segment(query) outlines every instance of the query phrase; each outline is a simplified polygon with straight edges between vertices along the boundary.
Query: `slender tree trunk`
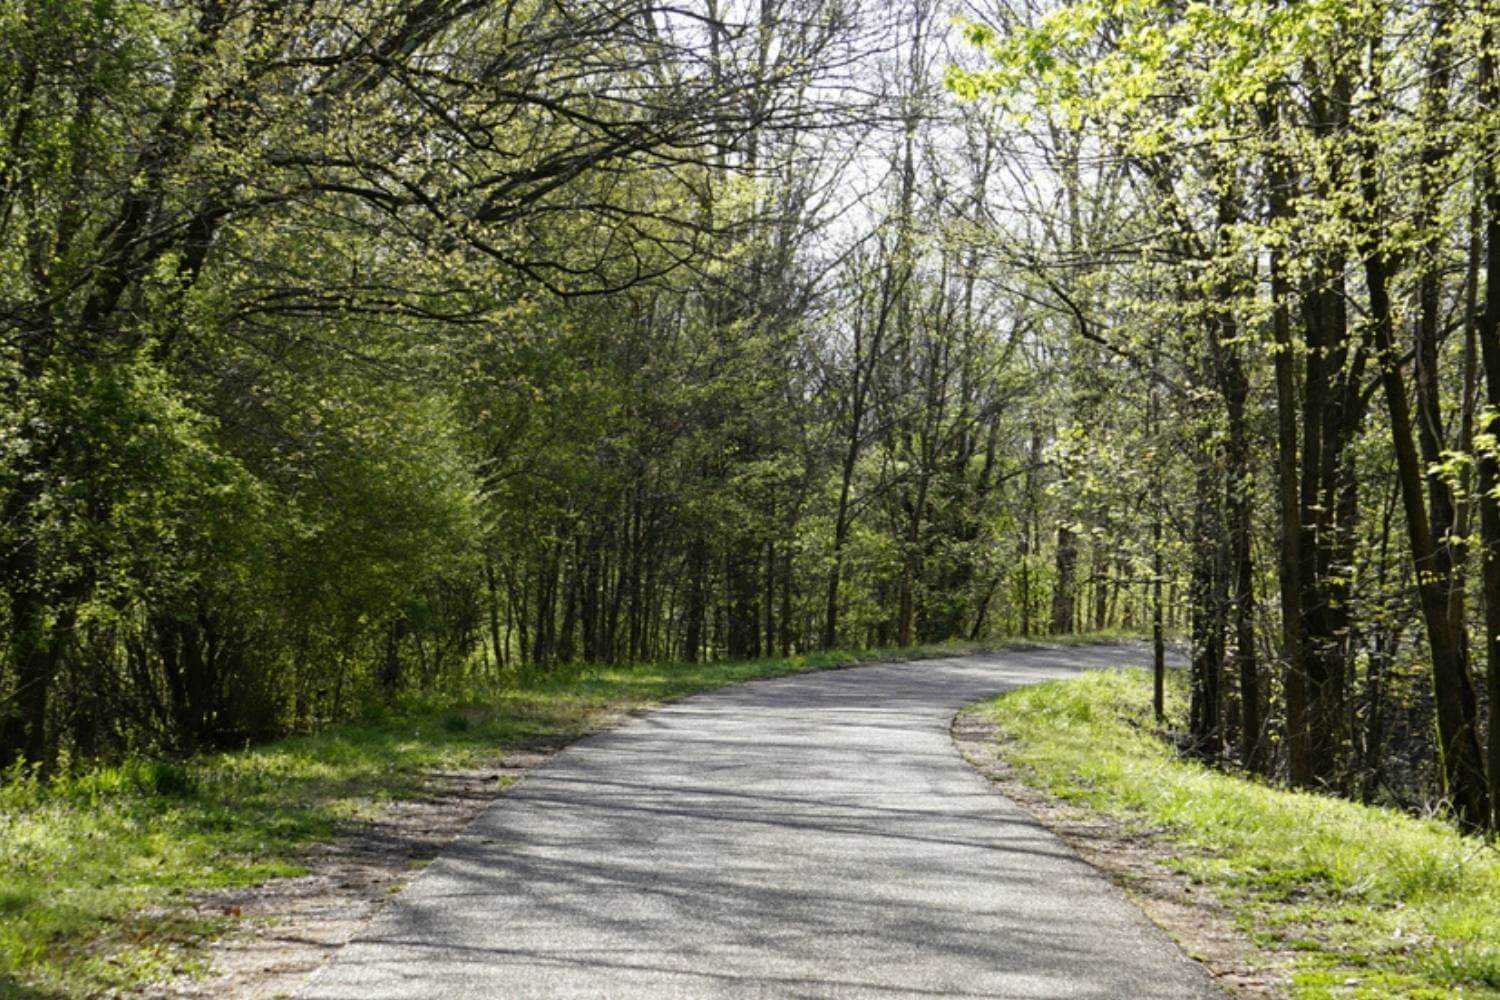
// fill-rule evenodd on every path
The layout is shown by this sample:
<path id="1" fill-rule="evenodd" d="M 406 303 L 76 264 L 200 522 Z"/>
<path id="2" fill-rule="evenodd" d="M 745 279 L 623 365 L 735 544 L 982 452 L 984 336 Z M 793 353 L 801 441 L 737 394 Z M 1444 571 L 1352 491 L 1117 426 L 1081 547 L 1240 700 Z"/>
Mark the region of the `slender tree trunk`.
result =
<path id="1" fill-rule="evenodd" d="M 776 548 L 774 540 L 768 540 L 765 544 L 765 556 L 762 604 L 764 616 L 764 641 L 763 645 L 764 655 L 768 657 L 774 655 L 776 648 L 776 621 L 775 621 L 777 570 Z M 781 627 L 786 628 L 784 619 Z"/>
<path id="2" fill-rule="evenodd" d="M 1405 385 L 1393 343 L 1391 309 L 1387 285 L 1387 265 L 1379 235 L 1372 235 L 1363 255 L 1374 332 L 1380 355 L 1381 374 L 1396 455 L 1397 472 L 1431 654 L 1434 691 L 1438 720 L 1440 761 L 1447 794 L 1458 821 L 1470 828 L 1487 824 L 1489 816 L 1488 790 L 1477 733 L 1477 706 L 1458 624 L 1449 620 L 1448 590 L 1450 583 L 1439 556 L 1423 494 L 1423 471 L 1413 439 L 1413 427 Z M 1366 164 L 1366 200 L 1373 207 L 1371 167 Z"/>
<path id="3" fill-rule="evenodd" d="M 1152 542 L 1152 578 L 1150 582 L 1153 659 L 1153 715 L 1158 724 L 1165 721 L 1165 682 L 1166 678 L 1163 591 L 1164 560 L 1163 555 L 1163 519 L 1160 456 L 1155 444 L 1158 427 L 1160 404 L 1158 382 L 1153 378 L 1148 385 L 1146 404 L 1146 432 L 1148 441 L 1152 442 L 1154 456 L 1151 468 Z M 1151 345 L 1151 369 L 1153 373 L 1159 369 L 1161 340 L 1159 330 Z"/>
<path id="4" fill-rule="evenodd" d="M 1230 571 L 1234 579 L 1233 630 L 1235 638 L 1235 662 L 1240 688 L 1240 738 L 1241 762 L 1246 769 L 1257 774 L 1262 770 L 1261 696 L 1254 638 L 1254 571 L 1251 546 L 1254 483 L 1251 447 L 1245 409 L 1250 387 L 1236 343 L 1238 330 L 1233 312 L 1226 306 L 1208 321 L 1206 334 L 1216 378 L 1225 404 L 1227 420 L 1225 502 Z M 1228 233 L 1240 219 L 1232 191 L 1219 198 L 1217 246 L 1229 241 Z M 1233 303 L 1236 291 L 1232 278 L 1227 278 L 1218 286 L 1218 303 Z"/>
<path id="5" fill-rule="evenodd" d="M 702 653 L 707 619 L 707 578 L 709 562 L 706 544 L 700 539 L 694 539 L 689 548 L 688 569 L 690 579 L 684 638 L 683 659 L 690 663 L 698 662 Z"/>
<path id="6" fill-rule="evenodd" d="M 1191 610 L 1193 659 L 1189 724 L 1195 752 L 1211 760 L 1221 756 L 1223 747 L 1222 727 L 1225 587 L 1224 559 L 1225 546 L 1219 517 L 1213 458 L 1212 453 L 1203 453 L 1197 459 L 1192 557 L 1193 561 Z"/>
<path id="7" fill-rule="evenodd" d="M 1074 630 L 1076 597 L 1075 593 L 1076 539 L 1071 527 L 1061 524 L 1057 530 L 1057 539 L 1055 557 L 1055 572 L 1050 626 L 1052 634 L 1068 634 Z"/>
<path id="8" fill-rule="evenodd" d="M 854 468 L 858 453 L 857 441 L 851 438 L 842 469 L 840 494 L 835 516 L 832 562 L 827 582 L 826 603 L 822 648 L 828 650 L 836 647 L 838 638 L 839 592 L 842 574 L 843 556 L 849 529 L 849 499 Z"/>
<path id="9" fill-rule="evenodd" d="M 1093 629 L 1100 632 L 1107 627 L 1109 587 L 1108 589 L 1109 563 L 1100 540 L 1096 538 L 1092 546 L 1091 555 L 1091 576 L 1093 580 Z"/>
<path id="10" fill-rule="evenodd" d="M 929 475 L 924 471 L 919 477 L 916 495 L 908 515 L 908 522 L 903 545 L 903 556 L 898 599 L 898 620 L 897 643 L 904 648 L 913 645 L 916 624 L 915 591 L 917 579 L 921 571 L 921 532 L 923 513 L 926 507 L 929 484 Z"/>
<path id="11" fill-rule="evenodd" d="M 488 602 L 488 622 L 495 663 L 494 663 L 496 674 L 505 666 L 504 646 L 502 643 L 499 622 L 499 601 L 492 556 L 486 549 L 484 560 Z"/>
<path id="12" fill-rule="evenodd" d="M 1486 637 L 1488 721 L 1487 763 L 1491 829 L 1500 829 L 1500 497 L 1500 460 L 1493 443 L 1479 451 L 1478 471 L 1481 524 L 1481 569 Z M 1483 311 L 1479 316 L 1477 334 L 1484 369 L 1486 407 L 1479 432 L 1492 435 L 1500 431 L 1500 343 L 1500 178 L 1492 158 L 1484 161 L 1480 174 L 1483 201 L 1485 294 Z M 1492 116 L 1500 109 L 1500 75 L 1496 71 L 1494 49 L 1497 41 L 1492 26 L 1483 31 L 1479 90 L 1481 107 Z M 1481 15 L 1491 19 L 1500 14 L 1493 2 L 1481 4 Z"/>
<path id="13" fill-rule="evenodd" d="M 1023 520 L 1021 537 L 1019 544 L 1019 571 L 1020 575 L 1019 588 L 1019 635 L 1023 638 L 1029 638 L 1032 615 L 1031 600 L 1031 576 L 1030 572 L 1031 554 L 1030 536 L 1031 528 L 1029 519 Z"/>
<path id="14" fill-rule="evenodd" d="M 1300 487 L 1298 467 L 1297 388 L 1298 348 L 1292 339 L 1289 306 L 1290 291 L 1280 248 L 1272 248 L 1269 253 L 1273 335 L 1276 347 L 1274 359 L 1278 435 L 1277 480 L 1280 518 L 1278 571 L 1282 618 L 1283 691 L 1286 704 L 1286 729 L 1289 778 L 1294 785 L 1306 787 L 1313 783 L 1309 757 L 1304 626 L 1301 599 L 1303 593 L 1301 544 Z M 1273 155 L 1268 166 L 1269 214 L 1273 225 L 1288 214 L 1288 180 L 1280 155 Z"/>
<path id="15" fill-rule="evenodd" d="M 1153 656 L 1153 709 L 1155 719 L 1159 722 L 1165 721 L 1165 678 L 1166 674 L 1162 590 L 1163 563 L 1162 552 L 1162 520 L 1159 510 L 1153 523 L 1152 632 Z"/>
<path id="16" fill-rule="evenodd" d="M 793 560 L 792 547 L 789 543 L 783 547 L 781 582 L 781 609 L 780 652 L 781 658 L 788 658 L 792 655 L 793 623 Z"/>

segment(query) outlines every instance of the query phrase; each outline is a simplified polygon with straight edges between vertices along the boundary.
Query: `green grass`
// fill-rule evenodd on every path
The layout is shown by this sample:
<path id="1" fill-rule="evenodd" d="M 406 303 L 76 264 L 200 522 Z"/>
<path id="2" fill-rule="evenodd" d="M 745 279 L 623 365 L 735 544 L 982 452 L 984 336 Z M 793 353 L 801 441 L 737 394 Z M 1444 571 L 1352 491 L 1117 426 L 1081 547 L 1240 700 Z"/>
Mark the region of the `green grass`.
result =
<path id="1" fill-rule="evenodd" d="M 1278 789 L 1182 760 L 1155 732 L 1149 713 L 1149 676 L 1141 671 L 1099 672 L 1011 692 L 984 706 L 998 725 L 1005 756 L 1028 782 L 1056 796 L 1112 815 L 1167 841 L 1175 850 L 1175 868 L 1218 892 L 1252 940 L 1265 948 L 1294 952 L 1293 995 L 1306 998 L 1500 996 L 1500 856 L 1493 847 L 1444 823 L 1326 797 Z M 1175 680 L 1174 711 L 1181 712 L 1181 680 Z"/>
<path id="2" fill-rule="evenodd" d="M 135 761 L 45 783 L 15 776 L 0 786 L 0 996 L 73 996 L 137 987 L 201 962 L 199 943 L 225 923 L 191 917 L 184 905 L 196 890 L 250 885 L 301 872 L 298 860 L 309 845 L 335 837 L 341 823 L 378 814 L 389 801 L 418 793 L 433 770 L 477 766 L 508 749 L 565 741 L 606 725 L 620 713 L 742 681 L 896 657 L 917 658 L 976 650 L 979 644 L 955 644 L 884 653 L 840 652 L 746 662 L 576 669 L 461 699 L 409 699 L 350 724 L 237 752 L 208 755 L 184 762 Z"/>

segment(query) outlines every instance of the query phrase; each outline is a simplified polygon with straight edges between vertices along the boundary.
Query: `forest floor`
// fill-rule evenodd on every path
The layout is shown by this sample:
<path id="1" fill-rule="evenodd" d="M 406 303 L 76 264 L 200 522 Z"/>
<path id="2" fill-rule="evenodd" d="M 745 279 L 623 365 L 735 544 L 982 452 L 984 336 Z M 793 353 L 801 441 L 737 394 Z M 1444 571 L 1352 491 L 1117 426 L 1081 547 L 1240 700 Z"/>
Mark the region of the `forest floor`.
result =
<path id="1" fill-rule="evenodd" d="M 894 659 L 913 659 L 998 648 L 1006 643 L 963 643 L 886 652 L 841 652 L 746 662 L 573 669 L 455 699 L 413 699 L 368 712 L 360 721 L 247 749 L 180 761 L 142 760 L 44 782 L 15 777 L 0 785 L 0 997 L 46 997 L 118 994 L 239 997 L 284 995 L 364 924 L 380 905 L 519 775 L 569 743 L 664 702 L 738 682 Z"/>
<path id="2" fill-rule="evenodd" d="M 1446 823 L 1322 796 L 1274 788 L 1180 758 L 1150 718 L 1150 675 L 1121 671 L 1100 672 L 1014 691 L 959 713 L 952 734 L 962 753 L 1008 797 L 1018 802 L 1129 893 L 1143 909 L 1236 995 L 1312 998 L 1500 997 L 1500 855 L 1492 844 L 1462 835 Z M 1181 708 L 1183 678 L 1172 677 L 1172 696 Z"/>

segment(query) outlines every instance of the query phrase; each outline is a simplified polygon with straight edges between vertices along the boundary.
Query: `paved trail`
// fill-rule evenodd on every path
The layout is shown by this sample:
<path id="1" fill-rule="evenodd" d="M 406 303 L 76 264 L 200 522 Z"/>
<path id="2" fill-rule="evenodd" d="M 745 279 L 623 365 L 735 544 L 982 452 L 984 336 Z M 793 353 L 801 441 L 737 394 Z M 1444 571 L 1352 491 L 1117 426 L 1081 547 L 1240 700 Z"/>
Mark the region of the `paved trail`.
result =
<path id="1" fill-rule="evenodd" d="M 1144 661 L 1138 649 L 1092 649 L 1003 654 L 861 668 L 752 683 L 685 700 L 566 749 L 501 798 L 307 986 L 310 999 L 501 998 L 913 997 L 1094 998 L 1120 1000 L 1216 997 L 1207 977 L 1098 874 L 969 769 L 952 748 L 947 726 L 958 708 L 987 694 L 1091 666 Z"/>

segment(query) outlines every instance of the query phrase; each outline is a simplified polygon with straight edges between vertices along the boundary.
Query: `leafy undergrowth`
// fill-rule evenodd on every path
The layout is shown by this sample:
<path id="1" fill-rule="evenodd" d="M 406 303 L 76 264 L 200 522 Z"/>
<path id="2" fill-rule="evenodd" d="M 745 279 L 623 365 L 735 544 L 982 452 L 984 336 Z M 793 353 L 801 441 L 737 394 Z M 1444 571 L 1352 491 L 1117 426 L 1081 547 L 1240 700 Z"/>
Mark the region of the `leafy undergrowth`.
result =
<path id="1" fill-rule="evenodd" d="M 201 961 L 194 946 L 219 928 L 184 907 L 194 890 L 259 884 L 270 878 L 302 873 L 297 860 L 309 845 L 335 837 L 342 822 L 377 815 L 389 801 L 420 793 L 426 775 L 437 770 L 476 767 L 509 749 L 564 742 L 607 724 L 620 713 L 738 682 L 892 658 L 922 658 L 993 648 L 970 643 L 933 646 L 899 652 L 821 653 L 776 660 L 576 669 L 458 699 L 409 699 L 348 724 L 242 751 L 206 755 L 187 761 L 135 761 L 46 782 L 14 776 L 0 787 L 0 996 L 86 995 L 141 986 Z"/>
<path id="2" fill-rule="evenodd" d="M 1500 996 L 1500 854 L 1481 840 L 1461 835 L 1446 823 L 1317 795 L 1281 790 L 1183 760 L 1156 734 L 1149 714 L 1150 678 L 1141 671 L 1096 672 L 1009 693 L 989 704 L 1007 757 L 1026 781 L 1056 796 L 1110 814 L 1169 842 L 1176 850 L 1175 868 L 1219 893 L 1253 941 L 1265 948 L 1294 953 L 1293 995 L 1307 998 Z M 1183 695 L 1179 678 L 1173 696 L 1180 714 Z"/>

